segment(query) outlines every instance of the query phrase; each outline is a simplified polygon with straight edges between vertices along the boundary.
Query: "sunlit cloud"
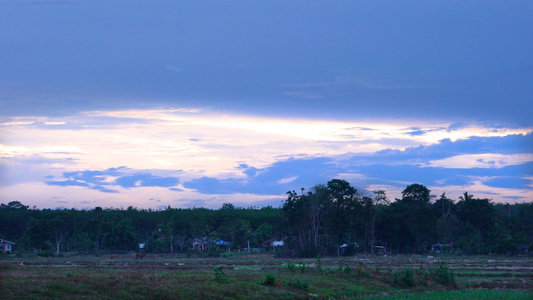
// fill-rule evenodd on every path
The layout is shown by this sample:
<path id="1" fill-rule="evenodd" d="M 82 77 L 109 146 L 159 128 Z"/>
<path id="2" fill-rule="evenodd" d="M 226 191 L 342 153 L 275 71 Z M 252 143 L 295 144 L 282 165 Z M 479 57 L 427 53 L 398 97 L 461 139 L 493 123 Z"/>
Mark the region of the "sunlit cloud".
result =
<path id="1" fill-rule="evenodd" d="M 476 153 L 473 147 L 467 152 L 461 152 L 469 143 L 464 143 L 453 152 L 445 152 L 450 147 L 456 147 L 460 140 L 522 137 L 532 132 L 531 128 L 507 128 L 477 124 L 463 124 L 420 122 L 409 124 L 328 121 L 324 120 L 286 119 L 219 114 L 199 108 L 168 109 L 91 111 L 71 116 L 65 116 L 60 120 L 41 117 L 21 117 L 4 120 L 0 145 L 0 158 L 6 159 L 0 166 L 12 174 L 8 184 L 19 185 L 27 181 L 17 168 L 23 164 L 29 169 L 39 170 L 40 180 L 48 191 L 77 191 L 83 189 L 102 194 L 101 199 L 109 199 L 110 195 L 120 199 L 131 190 L 156 191 L 161 197 L 146 197 L 160 200 L 163 204 L 173 199 L 181 199 L 189 192 L 188 199 L 207 199 L 205 195 L 217 195 L 231 203 L 234 194 L 253 194 L 256 199 L 279 199 L 287 189 L 307 188 L 333 178 L 340 177 L 364 185 L 378 185 L 389 186 L 391 195 L 398 195 L 401 186 L 409 184 L 414 180 L 426 180 L 430 184 L 440 188 L 444 186 L 467 186 L 472 182 L 450 173 L 441 172 L 429 179 L 419 168 L 469 169 L 473 168 L 500 169 L 533 161 L 533 153 Z M 129 174 L 116 174 L 104 171 L 126 165 Z M 93 172 L 90 180 L 72 172 Z M 492 187 L 485 184 L 486 191 Z M 31 176 L 32 183 L 37 176 Z"/>
<path id="2" fill-rule="evenodd" d="M 500 168 L 512 165 L 518 165 L 533 161 L 533 154 L 529 153 L 527 154 L 516 154 L 512 155 L 492 154 L 475 154 L 455 156 L 440 160 L 430 161 L 427 166 L 437 167 L 465 169 L 476 168 Z"/>
<path id="3" fill-rule="evenodd" d="M 292 182 L 298 178 L 298 176 L 292 176 L 294 177 L 284 178 L 277 181 L 278 184 L 286 184 Z"/>
<path id="4" fill-rule="evenodd" d="M 231 129 L 298 138 L 316 141 L 351 141 L 374 140 L 389 138 L 395 138 L 406 139 L 427 144 L 437 142 L 443 139 L 449 139 L 453 141 L 474 136 L 489 137 L 504 136 L 514 134 L 525 134 L 533 132 L 533 128 L 525 128 L 511 129 L 495 127 L 488 127 L 474 124 L 454 130 L 450 130 L 451 123 L 426 123 L 421 126 L 419 121 L 416 130 L 417 134 L 413 134 L 413 127 L 406 127 L 402 125 L 395 125 L 364 123 L 354 123 L 330 121 L 273 119 L 269 118 L 219 115 L 208 114 L 199 115 L 200 109 L 183 109 L 157 110 L 138 110 L 95 112 L 89 112 L 88 115 L 99 116 L 107 116 L 121 118 L 133 118 L 156 121 L 171 122 L 167 125 L 189 125 L 204 126 L 212 128 Z M 178 113 L 193 113 L 193 115 L 187 114 L 175 114 Z"/>
<path id="5" fill-rule="evenodd" d="M 12 122 L 8 122 L 0 123 L 0 126 L 15 126 L 30 125 L 35 123 L 32 121 L 14 121 Z"/>

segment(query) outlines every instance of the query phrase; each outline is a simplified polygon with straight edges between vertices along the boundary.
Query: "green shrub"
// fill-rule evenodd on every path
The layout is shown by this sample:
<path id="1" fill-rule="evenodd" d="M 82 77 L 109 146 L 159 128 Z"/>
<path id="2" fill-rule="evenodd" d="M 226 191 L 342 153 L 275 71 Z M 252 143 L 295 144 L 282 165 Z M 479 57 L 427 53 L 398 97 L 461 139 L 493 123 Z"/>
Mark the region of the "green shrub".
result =
<path id="1" fill-rule="evenodd" d="M 229 281 L 226 277 L 225 273 L 222 268 L 221 266 L 216 266 L 218 267 L 214 267 L 213 269 L 215 273 L 215 281 L 219 282 L 220 283 L 225 283 Z"/>
<path id="2" fill-rule="evenodd" d="M 264 285 L 269 286 L 275 286 L 277 281 L 275 275 L 271 274 L 267 274 L 265 278 L 261 283 Z"/>
<path id="3" fill-rule="evenodd" d="M 437 267 L 431 270 L 430 274 L 431 273 L 433 280 L 443 285 L 447 285 L 454 284 L 455 282 L 454 275 L 445 262 L 439 262 Z"/>
<path id="4" fill-rule="evenodd" d="M 356 269 L 356 275 L 359 277 L 369 277 L 370 275 L 370 273 L 368 269 L 364 263 L 363 262 L 359 262 L 359 265 Z"/>
<path id="5" fill-rule="evenodd" d="M 296 279 L 294 280 L 289 282 L 289 287 L 296 289 L 298 289 L 307 292 L 309 288 L 309 284 L 306 282 L 302 280 Z"/>
<path id="6" fill-rule="evenodd" d="M 296 267 L 294 263 L 290 262 L 288 262 L 287 265 L 288 270 L 292 273 L 295 273 L 296 271 Z"/>
<path id="7" fill-rule="evenodd" d="M 55 252 L 51 250 L 45 250 L 43 251 L 37 252 L 37 256 L 44 257 L 55 257 Z"/>
<path id="8" fill-rule="evenodd" d="M 407 268 L 407 269 L 395 271 L 393 273 L 393 279 L 392 284 L 395 286 L 406 287 L 410 287 L 414 286 L 415 281 L 414 278 L 414 271 L 411 269 Z"/>
<path id="9" fill-rule="evenodd" d="M 221 254 L 220 251 L 219 247 L 216 245 L 212 245 L 208 248 L 207 255 L 211 257 L 220 257 Z"/>
<path id="10" fill-rule="evenodd" d="M 351 275 L 352 269 L 350 266 L 345 266 L 344 269 L 344 273 L 347 275 Z"/>
<path id="11" fill-rule="evenodd" d="M 322 273 L 323 271 L 321 262 L 321 258 L 320 254 L 318 254 L 316 260 L 316 268 L 318 272 Z"/>
<path id="12" fill-rule="evenodd" d="M 304 261 L 300 267 L 300 271 L 301 273 L 305 273 L 307 271 L 307 267 Z"/>

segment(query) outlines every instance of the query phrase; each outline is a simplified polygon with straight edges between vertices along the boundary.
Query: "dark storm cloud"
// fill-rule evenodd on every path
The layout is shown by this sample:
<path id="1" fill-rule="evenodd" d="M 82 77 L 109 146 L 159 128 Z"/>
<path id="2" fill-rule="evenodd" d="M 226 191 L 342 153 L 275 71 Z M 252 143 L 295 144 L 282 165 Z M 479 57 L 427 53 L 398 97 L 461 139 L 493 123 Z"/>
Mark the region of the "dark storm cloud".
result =
<path id="1" fill-rule="evenodd" d="M 241 1 L 217 2 L 166 1 L 155 3 L 129 0 L 126 6 L 120 1 L 74 2 L 80 5 L 42 5 L 22 6 L 4 2 L 0 14 L 0 40 L 4 41 L 0 91 L 0 115 L 65 115 L 88 110 L 172 105 L 209 107 L 216 111 L 270 115 L 351 120 L 355 118 L 380 119 L 400 119 L 479 120 L 516 125 L 532 124 L 528 112 L 532 110 L 533 44 L 529 29 L 533 27 L 533 20 L 530 16 L 533 4 L 526 1 L 508 2 L 503 10 L 499 1 L 417 1 L 413 2 L 355 1 L 328 2 L 318 1 L 279 1 L 271 3 Z M 65 1 L 24 1 L 28 3 L 59 4 Z"/>

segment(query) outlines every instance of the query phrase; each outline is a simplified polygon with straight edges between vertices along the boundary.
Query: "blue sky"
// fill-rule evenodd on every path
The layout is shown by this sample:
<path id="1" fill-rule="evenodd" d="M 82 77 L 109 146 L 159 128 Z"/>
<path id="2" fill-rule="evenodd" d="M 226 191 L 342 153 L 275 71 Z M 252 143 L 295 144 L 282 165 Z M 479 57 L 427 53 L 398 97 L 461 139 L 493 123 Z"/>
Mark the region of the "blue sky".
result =
<path id="1" fill-rule="evenodd" d="M 437 196 L 444 192 L 454 200 L 464 191 L 499 202 L 526 202 L 533 201 L 533 34 L 532 1 L 171 1 L 0 1 L 0 202 L 18 201 L 38 208 L 73 207 L 77 208 L 134 206 L 143 208 L 203 206 L 217 208 L 226 201 L 241 206 L 281 205 L 287 190 L 301 190 L 337 177 L 347 180 L 363 194 L 383 188 L 393 200 L 410 183 L 423 183 Z"/>

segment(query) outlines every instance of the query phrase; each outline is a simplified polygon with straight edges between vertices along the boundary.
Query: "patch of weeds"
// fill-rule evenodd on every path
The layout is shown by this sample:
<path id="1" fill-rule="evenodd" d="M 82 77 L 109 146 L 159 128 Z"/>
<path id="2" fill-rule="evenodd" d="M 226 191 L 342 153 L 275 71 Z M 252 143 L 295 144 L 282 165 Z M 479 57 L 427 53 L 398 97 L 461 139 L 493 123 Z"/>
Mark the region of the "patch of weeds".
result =
<path id="1" fill-rule="evenodd" d="M 349 266 L 345 266 L 343 271 L 346 275 L 350 276 L 352 271 L 352 268 Z"/>
<path id="2" fill-rule="evenodd" d="M 368 269 L 364 264 L 363 262 L 359 262 L 359 266 L 356 269 L 356 275 L 359 277 L 367 277 L 371 274 L 370 273 Z"/>
<path id="3" fill-rule="evenodd" d="M 320 254 L 318 254 L 316 260 L 316 270 L 320 273 L 324 272 L 323 271 L 321 262 L 321 258 Z"/>
<path id="4" fill-rule="evenodd" d="M 287 265 L 288 270 L 292 273 L 295 273 L 296 271 L 296 267 L 294 263 L 290 262 L 288 262 Z"/>
<path id="5" fill-rule="evenodd" d="M 439 262 L 437 267 L 431 270 L 430 273 L 433 279 L 437 282 L 443 285 L 451 285 L 455 284 L 455 280 L 453 272 L 451 271 L 445 262 Z"/>
<path id="6" fill-rule="evenodd" d="M 48 285 L 47 288 L 50 290 L 57 292 L 70 292 L 71 290 L 71 288 L 70 287 L 56 284 L 52 285 Z"/>
<path id="7" fill-rule="evenodd" d="M 43 251 L 37 252 L 37 256 L 44 257 L 55 257 L 55 252 L 51 250 L 45 250 Z"/>
<path id="8" fill-rule="evenodd" d="M 220 257 L 221 255 L 221 253 L 219 247 L 216 245 L 212 245 L 208 248 L 207 255 L 211 257 Z"/>
<path id="9" fill-rule="evenodd" d="M 294 280 L 289 282 L 288 285 L 289 287 L 307 292 L 309 289 L 309 284 L 305 281 L 297 279 Z"/>
<path id="10" fill-rule="evenodd" d="M 265 278 L 261 281 L 261 284 L 267 286 L 278 286 L 280 285 L 278 281 L 276 279 L 275 275 L 271 274 L 267 274 Z"/>
<path id="11" fill-rule="evenodd" d="M 300 271 L 302 274 L 306 272 L 307 271 L 307 267 L 304 261 L 300 267 Z"/>
<path id="12" fill-rule="evenodd" d="M 392 284 L 395 286 L 406 287 L 410 287 L 414 286 L 415 282 L 414 277 L 414 271 L 411 269 L 407 268 L 407 269 L 395 271 L 393 273 L 393 277 Z"/>
<path id="13" fill-rule="evenodd" d="M 221 266 L 216 266 L 218 267 L 214 267 L 213 269 L 215 273 L 215 281 L 219 282 L 220 283 L 225 283 L 229 282 L 229 280 L 226 276 L 224 271 Z"/>

